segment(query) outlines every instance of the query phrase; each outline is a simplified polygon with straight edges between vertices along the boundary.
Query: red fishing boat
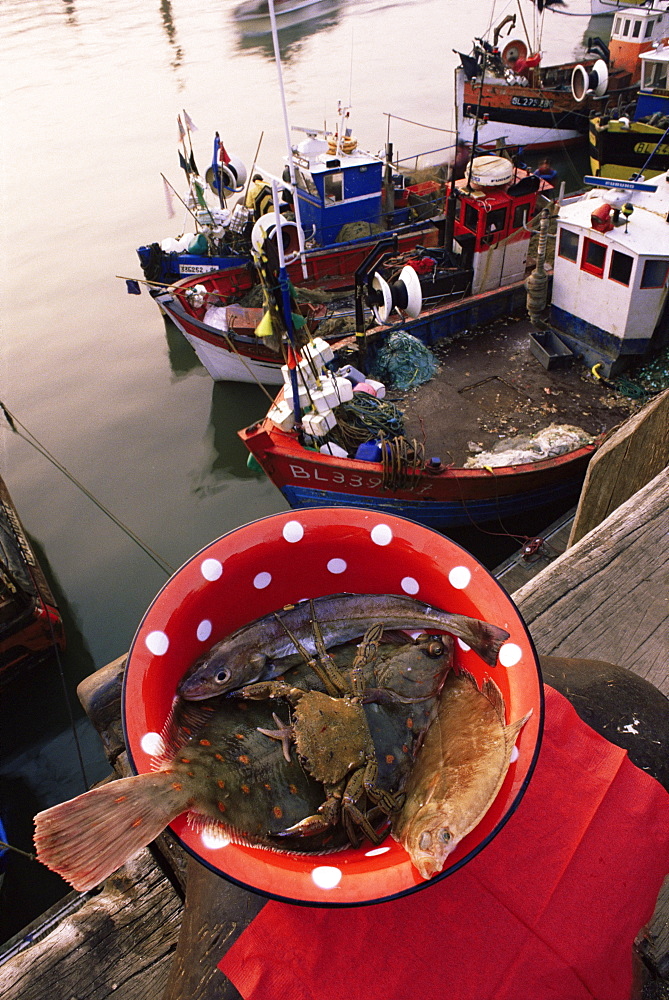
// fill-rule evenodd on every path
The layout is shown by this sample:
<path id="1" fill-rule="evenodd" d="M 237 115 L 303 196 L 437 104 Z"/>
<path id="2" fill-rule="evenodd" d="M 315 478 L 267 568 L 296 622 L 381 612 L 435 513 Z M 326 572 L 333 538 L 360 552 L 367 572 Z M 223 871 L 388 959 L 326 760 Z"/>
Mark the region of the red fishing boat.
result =
<path id="1" fill-rule="evenodd" d="M 475 158 L 467 168 L 467 178 L 437 186 L 445 212 L 438 224 L 429 219 L 397 231 L 395 259 L 399 265 L 412 261 L 421 274 L 422 298 L 443 301 L 499 287 L 523 277 L 529 234 L 522 225 L 535 214 L 543 192 L 551 190 L 551 185 L 515 166 L 507 157 L 487 156 Z M 154 294 L 162 311 L 181 331 L 215 380 L 258 381 L 279 386 L 282 381 L 281 367 L 285 361 L 284 352 L 274 350 L 237 315 L 235 302 L 252 288 L 257 274 L 247 266 L 183 280 Z M 356 273 L 379 240 L 379 236 L 351 240 L 334 250 L 327 248 L 306 252 L 306 278 L 301 256 L 296 253 L 286 267 L 288 279 L 296 286 L 326 290 L 353 290 Z M 463 222 L 449 222 L 457 199 Z M 436 184 L 427 181 L 430 197 Z M 341 332 L 332 334 L 332 339 L 340 339 Z"/>
<path id="2" fill-rule="evenodd" d="M 25 532 L 4 482 L 0 478 L 0 684 L 15 675 L 18 670 L 37 663 L 53 654 L 55 649 L 64 649 L 64 634 L 62 620 L 50 588 Z"/>
<path id="3" fill-rule="evenodd" d="M 640 83 L 638 54 L 649 49 L 667 32 L 668 20 L 666 0 L 652 0 L 648 4 L 617 11 L 610 42 L 607 46 L 600 38 L 589 39 L 588 51 L 582 60 L 554 65 L 544 65 L 539 37 L 512 37 L 501 46 L 500 36 L 503 30 L 516 32 L 516 14 L 508 15 L 491 33 L 490 40 L 477 38 L 471 54 L 460 54 L 461 64 L 456 71 L 456 94 L 457 130 L 461 139 L 490 147 L 500 141 L 537 150 L 586 141 L 590 116 L 623 112 L 636 95 Z M 537 0 L 540 17 L 553 16 L 550 0 Z"/>

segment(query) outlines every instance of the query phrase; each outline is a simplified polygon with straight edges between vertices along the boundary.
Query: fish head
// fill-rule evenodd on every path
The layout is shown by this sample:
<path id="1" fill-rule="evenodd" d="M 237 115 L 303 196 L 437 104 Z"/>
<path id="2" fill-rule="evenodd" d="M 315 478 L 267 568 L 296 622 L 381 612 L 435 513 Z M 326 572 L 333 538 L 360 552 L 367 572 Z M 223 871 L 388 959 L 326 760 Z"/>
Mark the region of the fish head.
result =
<path id="1" fill-rule="evenodd" d="M 390 688 L 398 694 L 408 699 L 422 699 L 436 696 L 441 688 L 453 660 L 453 638 L 449 635 L 431 635 L 423 633 L 412 642 L 401 647 L 376 668 L 377 679 L 379 683 Z"/>
<path id="2" fill-rule="evenodd" d="M 413 862 L 423 878 L 428 879 L 440 873 L 447 858 L 453 851 L 461 839 L 443 809 L 431 808 L 429 805 L 417 811 L 403 842 Z"/>
<path id="3" fill-rule="evenodd" d="M 223 640 L 197 659 L 190 667 L 179 682 L 177 694 L 188 701 L 197 701 L 229 693 L 258 679 L 264 672 L 268 662 L 266 656 L 260 652 L 235 648 L 227 640 Z"/>

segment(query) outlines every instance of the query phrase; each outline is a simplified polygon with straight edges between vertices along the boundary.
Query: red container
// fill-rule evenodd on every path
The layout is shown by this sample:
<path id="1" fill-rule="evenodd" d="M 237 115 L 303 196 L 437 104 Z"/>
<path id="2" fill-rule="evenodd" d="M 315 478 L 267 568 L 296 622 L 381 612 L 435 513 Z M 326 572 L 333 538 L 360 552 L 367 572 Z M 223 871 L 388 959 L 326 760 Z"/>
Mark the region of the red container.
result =
<path id="1" fill-rule="evenodd" d="M 130 760 L 137 773 L 151 771 L 151 756 L 170 708 L 178 681 L 192 662 L 218 640 L 252 620 L 301 599 L 343 592 L 408 594 L 443 609 L 484 619 L 506 629 L 511 636 L 501 649 L 498 665 L 490 669 L 475 652 L 456 641 L 456 664 L 467 668 L 479 681 L 491 674 L 504 695 L 508 723 L 533 710 L 517 741 L 518 757 L 511 765 L 500 792 L 485 817 L 450 856 L 442 874 L 426 882 L 413 867 L 403 849 L 390 837 L 378 848 L 370 844 L 325 856 L 299 856 L 206 841 L 188 826 L 185 814 L 176 819 L 171 828 L 186 849 L 212 870 L 259 893 L 289 902 L 327 906 L 349 906 L 383 901 L 423 888 L 455 871 L 486 846 L 513 813 L 525 791 L 537 760 L 543 723 L 543 691 L 537 657 L 528 630 L 509 596 L 478 561 L 447 537 L 403 518 L 358 509 L 328 507 L 282 512 L 236 529 L 205 547 L 173 575 L 153 601 L 139 627 L 128 657 L 123 694 L 123 721 Z"/>

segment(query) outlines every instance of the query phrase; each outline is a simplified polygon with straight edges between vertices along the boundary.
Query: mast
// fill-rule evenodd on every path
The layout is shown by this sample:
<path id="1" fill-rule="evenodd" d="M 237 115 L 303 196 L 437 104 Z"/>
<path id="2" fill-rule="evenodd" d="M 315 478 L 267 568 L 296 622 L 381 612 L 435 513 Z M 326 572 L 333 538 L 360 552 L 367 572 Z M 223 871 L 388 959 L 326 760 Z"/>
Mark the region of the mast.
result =
<path id="1" fill-rule="evenodd" d="M 303 276 L 306 280 L 308 276 L 305 253 L 304 234 L 301 224 L 299 201 L 295 172 L 286 105 L 276 18 L 274 6 L 274 0 L 268 0 L 273 43 L 278 75 L 279 87 L 283 113 L 284 128 L 288 157 L 288 163 L 293 194 L 295 217 L 297 225 L 298 237 Z M 281 217 L 277 214 L 278 239 L 282 244 L 281 230 Z"/>

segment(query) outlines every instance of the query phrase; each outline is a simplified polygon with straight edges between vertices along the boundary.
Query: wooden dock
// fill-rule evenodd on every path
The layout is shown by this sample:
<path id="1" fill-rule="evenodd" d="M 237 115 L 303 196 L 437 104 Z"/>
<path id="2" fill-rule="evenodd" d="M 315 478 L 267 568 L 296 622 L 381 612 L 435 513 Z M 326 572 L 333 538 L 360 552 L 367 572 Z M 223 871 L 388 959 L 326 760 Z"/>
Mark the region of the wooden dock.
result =
<path id="1" fill-rule="evenodd" d="M 545 680 L 567 696 L 584 719 L 614 742 L 627 747 L 631 757 L 669 787 L 669 772 L 661 769 L 669 737 L 669 661 L 667 637 L 669 633 L 669 470 L 665 462 L 660 472 L 600 521 L 598 511 L 588 515 L 593 524 L 573 545 L 512 594 L 541 656 Z M 65 1000 L 231 1000 L 240 994 L 215 967 L 218 959 L 264 905 L 264 899 L 216 877 L 184 854 L 168 833 L 105 882 L 101 890 L 83 894 L 72 893 L 7 945 L 0 957 L 0 993 L 5 1000 Z M 654 723 L 662 737 L 660 751 L 606 726 L 598 696 L 601 666 L 598 660 L 620 665 L 621 684 L 632 671 L 632 698 L 649 694 Z M 83 704 L 101 736 L 108 757 L 118 775 L 129 774 L 120 721 L 120 695 L 125 656 L 87 678 L 78 689 Z M 645 980 L 644 997 L 669 998 L 669 885 L 665 883 L 654 919 L 639 937 L 639 998 Z M 577 515 L 583 528 L 586 515 L 581 507 Z M 572 659 L 592 661 L 588 668 Z"/>

